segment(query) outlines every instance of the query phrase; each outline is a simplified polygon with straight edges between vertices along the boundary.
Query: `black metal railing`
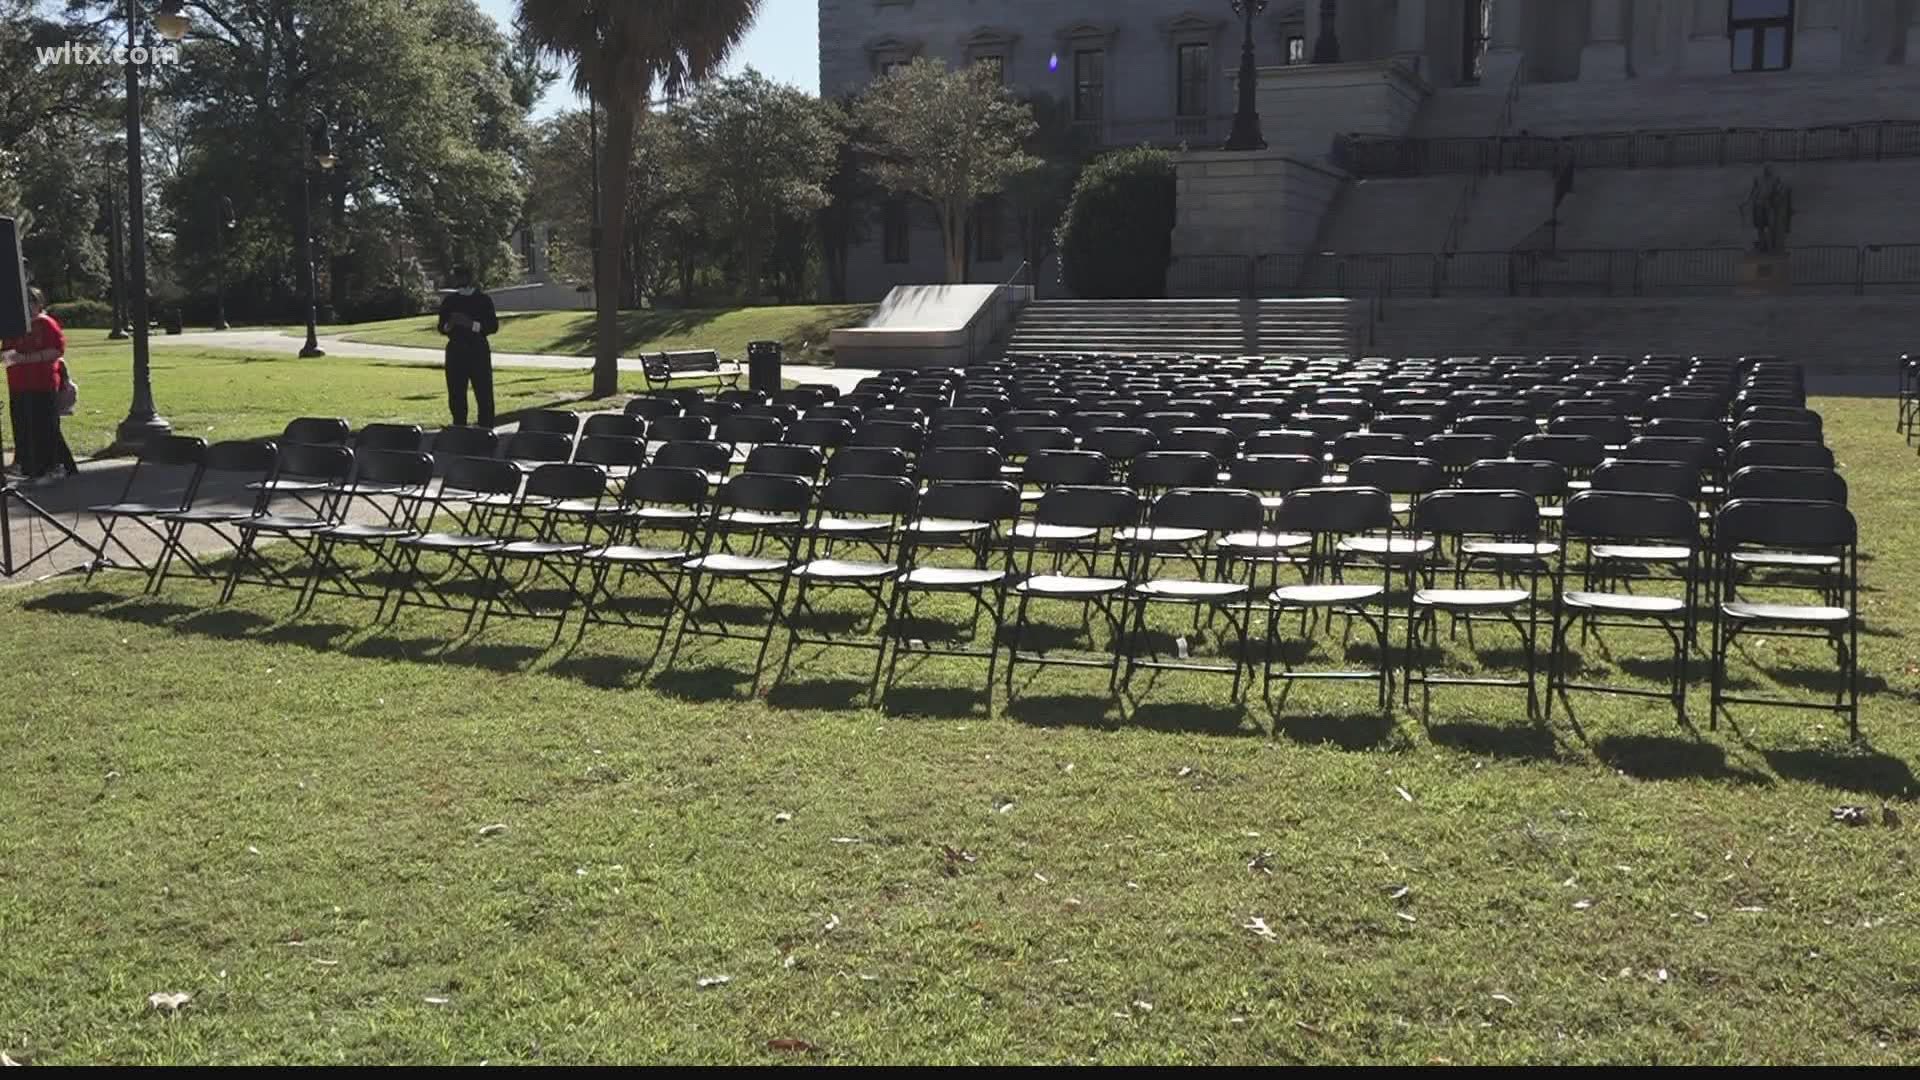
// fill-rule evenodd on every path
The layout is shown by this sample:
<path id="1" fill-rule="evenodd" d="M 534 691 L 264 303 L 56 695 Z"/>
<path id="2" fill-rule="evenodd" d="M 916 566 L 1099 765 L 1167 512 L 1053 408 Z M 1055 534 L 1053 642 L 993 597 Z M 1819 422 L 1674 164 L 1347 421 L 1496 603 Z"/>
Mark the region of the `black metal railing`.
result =
<path id="1" fill-rule="evenodd" d="M 1359 177 L 1404 177 L 1548 169 L 1568 154 L 1576 168 L 1644 168 L 1825 161 L 1856 161 L 1920 157 L 1920 121 L 1874 121 L 1854 124 L 1796 128 L 1669 129 L 1549 136 L 1505 133 L 1489 137 L 1416 138 L 1352 134 L 1336 136 L 1333 161 Z"/>
<path id="2" fill-rule="evenodd" d="M 1282 297 L 1339 296 L 1393 298 L 1443 297 L 1682 296 L 1732 292 L 1747 250 L 1727 247 L 1668 249 L 1584 249 L 1553 252 L 1515 251 L 1184 256 L 1174 261 L 1167 274 L 1169 296 Z M 1788 250 L 1788 290 L 1792 292 L 1860 295 L 1920 292 L 1920 244 L 1802 246 Z"/>

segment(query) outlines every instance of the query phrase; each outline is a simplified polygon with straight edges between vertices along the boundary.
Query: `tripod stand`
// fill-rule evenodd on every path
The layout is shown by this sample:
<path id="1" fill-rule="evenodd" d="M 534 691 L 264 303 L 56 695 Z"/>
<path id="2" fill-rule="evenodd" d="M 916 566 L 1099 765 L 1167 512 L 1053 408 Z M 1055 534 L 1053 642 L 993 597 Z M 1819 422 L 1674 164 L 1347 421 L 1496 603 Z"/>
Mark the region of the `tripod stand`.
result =
<path id="1" fill-rule="evenodd" d="M 71 543 L 87 550 L 97 562 L 102 556 L 101 548 L 89 542 L 24 493 L 10 480 L 0 487 L 0 578 L 15 576 L 51 556 L 61 548 Z M 29 541 L 27 558 L 16 564 L 14 546 L 11 530 L 16 509 L 30 522 L 29 528 L 50 529 L 60 537 L 35 553 Z"/>

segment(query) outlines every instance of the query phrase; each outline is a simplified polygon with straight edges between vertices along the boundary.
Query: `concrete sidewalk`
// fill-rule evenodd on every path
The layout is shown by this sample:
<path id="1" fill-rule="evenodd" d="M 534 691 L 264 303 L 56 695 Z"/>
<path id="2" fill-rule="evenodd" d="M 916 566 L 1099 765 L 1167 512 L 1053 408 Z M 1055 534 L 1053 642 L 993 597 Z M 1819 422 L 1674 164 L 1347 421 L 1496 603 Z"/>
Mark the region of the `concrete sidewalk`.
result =
<path id="1" fill-rule="evenodd" d="M 297 355 L 305 340 L 269 330 L 232 330 L 165 335 L 149 338 L 154 347 L 186 346 L 243 350 L 258 353 Z M 439 367 L 443 362 L 443 352 L 438 349 L 371 344 L 334 336 L 320 336 L 318 342 L 330 357 L 375 359 Z M 495 367 L 590 371 L 594 363 L 591 357 L 563 355 L 493 352 Z M 871 371 L 791 364 L 783 367 L 783 378 L 797 383 L 825 383 L 847 392 Z M 620 369 L 624 372 L 643 373 L 642 363 L 636 358 L 621 358 Z M 689 383 L 700 387 L 707 383 Z"/>

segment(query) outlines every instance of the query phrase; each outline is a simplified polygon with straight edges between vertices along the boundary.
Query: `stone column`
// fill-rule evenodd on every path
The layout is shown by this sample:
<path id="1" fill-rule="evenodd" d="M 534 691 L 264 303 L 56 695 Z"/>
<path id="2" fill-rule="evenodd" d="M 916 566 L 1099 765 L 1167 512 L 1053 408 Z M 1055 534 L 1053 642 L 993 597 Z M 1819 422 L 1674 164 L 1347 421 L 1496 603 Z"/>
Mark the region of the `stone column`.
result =
<path id="1" fill-rule="evenodd" d="M 1492 5 L 1490 35 L 1484 67 L 1482 85 L 1504 88 L 1522 63 L 1523 57 L 1522 35 L 1523 4 L 1518 0 L 1490 0 Z"/>
<path id="2" fill-rule="evenodd" d="M 1585 81 L 1619 80 L 1628 77 L 1628 51 L 1625 41 L 1623 0 L 1590 0 L 1590 14 L 1587 41 L 1582 50 L 1580 62 L 1580 80 Z"/>
<path id="3" fill-rule="evenodd" d="M 1414 71 L 1424 73 L 1426 68 L 1425 55 L 1427 51 L 1428 0 L 1397 0 L 1395 16 L 1395 44 L 1394 55 Z"/>
<path id="4" fill-rule="evenodd" d="M 1904 31 L 1905 39 L 1905 64 L 1912 66 L 1920 66 L 1920 0 L 1913 0 Z"/>
<path id="5" fill-rule="evenodd" d="M 1699 75 L 1727 74 L 1731 68 L 1728 35 L 1728 4 L 1723 0 L 1690 0 L 1686 14 L 1681 56 L 1684 72 Z"/>
<path id="6" fill-rule="evenodd" d="M 1792 48 L 1792 67 L 1797 70 L 1831 70 L 1841 67 L 1844 57 L 1842 26 L 1843 4 L 1838 0 L 1800 0 L 1795 6 L 1797 21 Z"/>

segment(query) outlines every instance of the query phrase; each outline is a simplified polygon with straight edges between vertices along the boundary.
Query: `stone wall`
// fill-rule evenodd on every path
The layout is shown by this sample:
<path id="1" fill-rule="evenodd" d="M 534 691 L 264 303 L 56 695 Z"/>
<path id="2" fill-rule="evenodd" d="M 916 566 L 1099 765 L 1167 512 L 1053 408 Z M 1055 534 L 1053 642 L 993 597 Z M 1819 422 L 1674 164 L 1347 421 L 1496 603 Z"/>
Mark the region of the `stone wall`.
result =
<path id="1" fill-rule="evenodd" d="M 1172 244 L 1175 256 L 1191 254 L 1257 254 L 1305 251 L 1312 245 L 1324 214 L 1343 180 L 1339 173 L 1268 150 L 1252 152 L 1198 151 L 1182 155 L 1178 164 L 1176 225 Z"/>

